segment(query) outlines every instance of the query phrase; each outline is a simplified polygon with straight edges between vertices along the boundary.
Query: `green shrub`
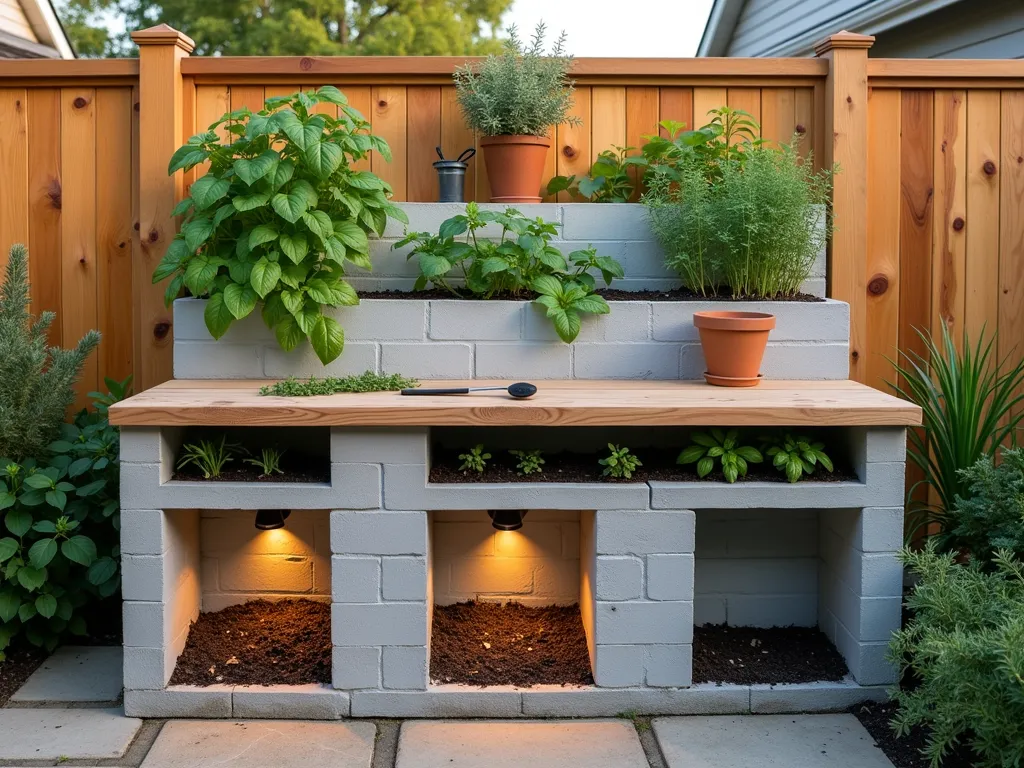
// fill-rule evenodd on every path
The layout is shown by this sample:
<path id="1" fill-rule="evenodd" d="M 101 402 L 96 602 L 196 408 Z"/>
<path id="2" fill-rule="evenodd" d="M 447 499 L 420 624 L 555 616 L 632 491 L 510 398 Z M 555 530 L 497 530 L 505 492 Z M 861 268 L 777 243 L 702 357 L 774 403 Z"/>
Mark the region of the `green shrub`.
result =
<path id="1" fill-rule="evenodd" d="M 713 471 L 716 461 L 720 463 L 726 483 L 734 483 L 740 477 L 746 477 L 748 470 L 748 463 L 760 463 L 763 459 L 762 454 L 754 447 L 747 445 L 741 445 L 739 431 L 735 429 L 724 431 L 718 428 L 713 428 L 708 432 L 695 432 L 690 436 L 693 443 L 682 451 L 677 458 L 677 464 L 687 464 L 696 463 L 699 478 L 704 478 Z"/>
<path id="2" fill-rule="evenodd" d="M 55 317 L 54 312 L 43 312 L 37 319 L 29 314 L 28 254 L 24 245 L 14 245 L 10 250 L 3 285 L 0 289 L 0 455 L 17 461 L 25 457 L 38 457 L 43 455 L 48 444 L 55 439 L 75 398 L 74 386 L 88 357 L 99 343 L 100 335 L 97 331 L 89 331 L 72 350 L 47 346 L 47 333 Z"/>
<path id="3" fill-rule="evenodd" d="M 981 458 L 972 466 L 960 472 L 960 477 L 967 486 L 968 496 L 964 498 L 958 497 L 950 514 L 947 527 L 949 542 L 954 548 L 969 552 L 973 560 L 989 563 L 999 549 L 1010 551 L 1019 559 L 1024 559 L 1024 448 L 1002 451 L 1001 461 L 997 466 L 990 457 Z"/>
<path id="4" fill-rule="evenodd" d="M 831 473 L 834 467 L 830 457 L 824 452 L 825 444 L 808 436 L 785 432 L 777 432 L 764 437 L 762 449 L 765 455 L 771 458 L 773 467 L 779 471 L 785 473 L 790 483 L 797 483 L 804 475 L 811 476 L 819 466 Z"/>
<path id="5" fill-rule="evenodd" d="M 457 468 L 461 471 L 471 470 L 479 473 L 483 472 L 488 462 L 492 457 L 491 453 L 484 452 L 484 448 L 483 444 L 478 444 L 464 453 L 458 455 L 458 458 L 464 462 Z"/>
<path id="6" fill-rule="evenodd" d="M 120 383 L 106 380 L 112 394 L 91 393 L 96 399 L 97 410 L 79 412 L 72 423 L 62 425 L 57 439 L 39 456 L 20 460 L 0 459 L 0 508 L 4 524 L 0 534 L 0 660 L 9 641 L 21 634 L 31 643 L 52 650 L 65 636 L 87 634 L 89 607 L 98 600 L 112 596 L 120 590 L 119 507 L 119 431 L 107 422 L 106 407 L 129 393 L 130 381 Z"/>
<path id="7" fill-rule="evenodd" d="M 947 751 L 959 742 L 967 742 L 982 760 L 978 765 L 995 768 L 1024 765 L 1024 565 L 1005 550 L 994 559 L 994 570 L 987 572 L 980 563 L 957 565 L 954 553 L 938 554 L 934 540 L 922 552 L 904 551 L 901 559 L 921 580 L 907 601 L 912 617 L 907 626 L 895 634 L 890 644 L 890 657 L 905 670 L 912 670 L 921 680 L 916 687 L 893 691 L 900 708 L 892 724 L 899 735 L 906 735 L 913 726 L 926 725 L 931 733 L 924 754 L 936 768 Z"/>
<path id="8" fill-rule="evenodd" d="M 602 475 L 618 479 L 630 479 L 638 467 L 643 466 L 638 457 L 631 453 L 628 447 L 608 443 L 609 456 L 599 459 L 598 463 L 603 466 Z"/>
<path id="9" fill-rule="evenodd" d="M 600 203 L 605 202 L 622 203 L 629 202 L 634 192 L 634 178 L 629 174 L 629 169 L 634 166 L 643 167 L 647 165 L 646 159 L 641 155 L 629 155 L 636 148 L 615 146 L 614 150 L 605 150 L 601 152 L 586 176 L 578 178 L 574 175 L 568 176 L 556 176 L 548 182 L 547 191 L 550 196 L 567 190 L 574 199 Z"/>
<path id="10" fill-rule="evenodd" d="M 580 125 L 582 120 L 568 115 L 573 103 L 574 84 L 568 77 L 573 58 L 564 52 L 565 33 L 559 37 L 550 55 L 545 55 L 544 43 L 546 32 L 544 22 L 537 24 L 531 43 L 527 45 L 519 38 L 515 25 L 509 29 L 504 52 L 499 56 L 491 55 L 478 64 L 469 64 L 455 69 L 454 80 L 457 96 L 467 127 L 483 135 L 525 135 L 546 136 L 550 127 L 562 124 Z"/>
<path id="11" fill-rule="evenodd" d="M 371 172 L 353 170 L 349 163 L 364 158 L 371 149 L 390 162 L 390 150 L 384 140 L 369 133 L 369 124 L 336 87 L 326 86 L 315 91 L 268 99 L 258 114 L 244 108 L 224 115 L 205 133 L 194 136 L 170 158 L 169 174 L 209 162 L 209 171 L 192 184 L 191 193 L 173 211 L 184 218 L 180 233 L 174 238 L 153 275 L 154 283 L 171 277 L 165 296 L 169 305 L 184 286 L 194 296 L 210 296 L 204 315 L 208 331 L 218 340 L 235 321 L 250 315 L 262 301 L 262 318 L 284 350 L 291 350 L 306 338 L 324 365 L 341 355 L 345 333 L 336 320 L 323 314 L 323 308 L 358 304 L 357 292 L 343 279 L 347 262 L 371 270 L 367 233 L 383 234 L 388 215 L 408 223 L 405 214 L 390 201 L 391 188 Z M 313 111 L 320 102 L 338 106 L 340 118 Z M 225 124 L 230 143 L 222 142 L 215 129 Z"/>
<path id="12" fill-rule="evenodd" d="M 908 431 L 908 459 L 923 471 L 924 478 L 909 489 L 907 508 L 911 533 L 931 523 L 938 523 L 940 545 L 946 547 L 954 545 L 947 539 L 950 529 L 948 517 L 958 498 L 970 497 L 969 480 L 961 471 L 973 466 L 983 457 L 992 456 L 1000 445 L 1015 444 L 1016 431 L 1024 418 L 1024 393 L 1024 360 L 996 360 L 996 335 L 987 336 L 984 331 L 972 346 L 965 330 L 958 350 L 946 325 L 942 323 L 942 336 L 938 344 L 929 333 L 915 329 L 924 346 L 924 353 L 899 351 L 899 361 L 891 361 L 899 381 L 889 383 L 899 396 L 920 406 L 923 413 L 923 428 Z M 935 493 L 936 503 L 928 501 L 928 489 Z"/>

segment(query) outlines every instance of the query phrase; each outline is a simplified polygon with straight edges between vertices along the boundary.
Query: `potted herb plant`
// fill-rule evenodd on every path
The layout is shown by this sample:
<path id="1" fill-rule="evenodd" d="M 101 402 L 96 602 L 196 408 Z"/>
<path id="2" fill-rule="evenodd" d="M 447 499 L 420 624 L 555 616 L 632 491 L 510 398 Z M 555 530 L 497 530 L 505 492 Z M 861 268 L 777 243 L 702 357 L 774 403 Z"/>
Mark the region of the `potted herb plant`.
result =
<path id="1" fill-rule="evenodd" d="M 544 53 L 545 25 L 540 21 L 528 46 L 518 37 L 515 26 L 511 27 L 504 52 L 497 56 L 491 55 L 477 65 L 468 64 L 455 70 L 454 79 L 457 97 L 467 125 L 482 136 L 480 142 L 490 183 L 492 202 L 513 203 L 539 202 L 545 161 L 551 142 L 548 134 L 551 127 L 563 124 L 580 125 L 581 119 L 567 115 L 573 103 L 573 82 L 567 77 L 573 58 L 564 53 L 565 33 L 558 38 L 550 55 Z"/>

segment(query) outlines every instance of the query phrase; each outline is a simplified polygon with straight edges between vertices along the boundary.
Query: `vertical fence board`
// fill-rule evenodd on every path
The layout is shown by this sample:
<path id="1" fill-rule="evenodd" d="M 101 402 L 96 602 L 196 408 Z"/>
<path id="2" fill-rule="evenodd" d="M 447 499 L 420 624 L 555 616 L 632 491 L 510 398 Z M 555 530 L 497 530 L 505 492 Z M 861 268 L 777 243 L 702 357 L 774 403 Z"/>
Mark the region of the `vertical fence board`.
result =
<path id="1" fill-rule="evenodd" d="M 440 125 L 441 145 L 446 159 L 456 159 L 465 150 L 474 146 L 474 134 L 465 124 L 456 96 L 456 92 L 454 86 L 442 86 L 441 91 L 441 108 Z M 465 180 L 465 196 L 467 200 L 475 200 L 477 169 L 483 161 L 482 156 L 478 154 L 468 161 Z"/>
<path id="2" fill-rule="evenodd" d="M 140 233 L 140 192 L 141 140 L 140 94 L 138 84 L 131 87 L 131 123 L 132 143 L 130 155 L 131 173 L 131 228 L 130 232 L 133 270 L 133 293 L 131 306 L 133 323 L 128 328 L 120 331 L 129 336 L 132 352 L 132 369 L 133 385 L 137 391 L 138 384 L 135 373 L 140 357 L 141 337 L 134 324 L 134 319 L 142 317 L 141 306 L 141 292 L 134 288 L 142 276 L 134 274 L 138 264 L 143 263 Z"/>
<path id="3" fill-rule="evenodd" d="M 591 163 L 595 161 L 601 151 L 612 150 L 617 146 L 627 146 L 626 87 L 601 86 L 592 88 L 591 105 Z"/>
<path id="4" fill-rule="evenodd" d="M 61 208 L 62 202 L 60 149 L 61 143 L 61 91 L 56 88 L 35 88 L 27 91 L 29 139 L 28 145 L 29 271 L 31 290 L 31 311 L 37 315 L 45 310 L 58 313 L 49 330 L 49 344 L 59 344 L 61 340 L 61 273 L 57 267 L 61 260 Z"/>
<path id="5" fill-rule="evenodd" d="M 945 324 L 952 335 L 955 344 L 960 347 L 964 318 L 964 285 L 966 246 L 965 226 L 966 206 L 966 95 L 964 91 L 940 90 L 935 92 L 934 113 L 934 203 L 932 273 L 932 334 L 935 339 L 941 338 L 941 325 Z"/>
<path id="6" fill-rule="evenodd" d="M 28 189 L 29 179 L 28 163 L 27 96 L 25 88 L 0 89 L 0 167 L 3 173 L 3 191 L 0 195 L 0 273 L 6 265 L 10 247 L 16 243 L 27 243 L 29 235 Z"/>
<path id="7" fill-rule="evenodd" d="M 556 171 L 558 175 L 584 175 L 590 167 L 592 117 L 590 88 L 579 88 L 576 92 L 574 105 L 569 115 L 580 117 L 582 124 L 578 126 L 564 124 L 556 127 L 556 146 L 557 150 Z M 567 203 L 572 199 L 568 192 L 560 192 L 557 199 Z"/>
<path id="8" fill-rule="evenodd" d="M 824 120 L 816 118 L 816 110 L 822 109 L 822 104 L 815 99 L 818 89 L 806 88 L 794 88 L 795 133 L 800 136 L 799 153 L 803 157 L 813 156 L 815 169 L 822 168 L 824 149 L 818 137 L 819 127 L 823 125 Z"/>
<path id="9" fill-rule="evenodd" d="M 967 133 L 966 262 L 964 323 L 969 338 L 973 343 L 981 336 L 983 329 L 988 335 L 996 332 L 998 323 L 999 287 L 1000 173 L 1000 95 L 998 91 L 970 90 L 967 94 Z"/>
<path id="10" fill-rule="evenodd" d="M 96 239 L 97 184 L 96 167 L 96 92 L 92 89 L 64 88 L 61 97 L 61 149 L 63 174 L 61 271 L 62 289 L 61 305 L 62 323 L 62 344 L 66 347 L 74 346 L 87 331 L 98 327 L 97 302 L 97 262 Z M 87 405 L 86 393 L 97 388 L 98 359 L 94 352 L 87 361 L 77 388 L 76 407 Z"/>
<path id="11" fill-rule="evenodd" d="M 711 119 L 710 111 L 727 105 L 728 93 L 726 88 L 720 87 L 694 87 L 693 92 L 693 129 L 699 128 L 709 123 Z"/>
<path id="12" fill-rule="evenodd" d="M 227 86 L 201 86 L 196 88 L 195 124 L 197 132 L 202 132 L 207 130 L 225 114 L 231 110 L 230 91 Z M 207 161 L 194 169 L 193 181 L 203 176 L 210 165 Z M 228 140 L 227 126 L 222 124 L 216 130 L 222 144 Z"/>
<path id="13" fill-rule="evenodd" d="M 748 113 L 759 123 L 761 122 L 761 91 L 757 88 L 727 88 L 727 103 L 730 108 L 736 110 L 741 110 Z"/>
<path id="14" fill-rule="evenodd" d="M 772 142 L 772 146 L 792 143 L 796 127 L 796 94 L 793 88 L 766 88 L 761 90 L 761 115 L 762 137 Z"/>
<path id="15" fill-rule="evenodd" d="M 346 86 L 341 88 L 348 100 L 349 106 L 355 109 L 362 114 L 364 118 L 372 124 L 371 89 L 369 86 Z M 352 164 L 352 168 L 358 171 L 371 170 L 371 163 L 370 156 L 368 156 Z"/>
<path id="16" fill-rule="evenodd" d="M 865 361 L 865 383 L 885 391 L 885 380 L 891 380 L 891 367 L 885 356 L 894 357 L 899 343 L 900 263 L 900 157 L 901 99 L 899 90 L 874 90 L 869 97 L 868 140 L 867 291 L 867 333 L 864 347 Z"/>
<path id="17" fill-rule="evenodd" d="M 1000 360 L 1014 354 L 1014 360 L 1018 360 L 1024 346 L 1024 265 L 1024 185 L 1024 90 L 1003 91 L 1001 102 L 1001 137 L 1002 153 L 1000 195 L 999 279 L 1000 284 L 998 328 L 999 332 L 998 348 Z M 1021 405 L 1014 410 L 1019 414 Z"/>
<path id="18" fill-rule="evenodd" d="M 436 159 L 435 148 L 441 145 L 441 94 L 439 86 L 410 86 L 408 90 L 408 141 L 407 200 L 417 202 L 431 202 L 437 200 L 438 192 L 437 174 L 431 163 Z"/>
<path id="19" fill-rule="evenodd" d="M 694 125 L 694 97 L 692 88 L 666 86 L 660 89 L 660 121 L 671 120 L 684 123 L 687 130 L 692 129 Z M 668 133 L 664 128 L 660 128 L 658 133 L 667 137 Z"/>
<path id="20" fill-rule="evenodd" d="M 230 93 L 229 97 L 230 107 L 230 111 L 234 111 L 247 107 L 255 113 L 263 108 L 265 99 L 264 86 L 241 86 L 235 85 L 230 87 Z"/>
<path id="21" fill-rule="evenodd" d="M 407 131 L 407 110 L 406 87 L 374 87 L 371 92 L 373 132 L 387 141 L 392 153 L 392 162 L 388 163 L 377 153 L 371 154 L 371 170 L 392 186 L 395 200 L 402 201 L 407 200 L 407 168 L 408 164 Z"/>
<path id="22" fill-rule="evenodd" d="M 98 375 L 99 383 L 107 376 L 119 381 L 131 374 L 133 353 L 132 336 L 121 331 L 132 326 L 132 234 L 133 230 L 131 164 L 124 162 L 125 149 L 132 147 L 132 101 L 130 88 L 99 88 L 96 93 L 96 132 L 99 139 L 96 144 L 96 262 L 97 300 L 99 327 L 104 336 L 99 350 Z"/>
<path id="23" fill-rule="evenodd" d="M 631 155 L 638 155 L 643 145 L 647 143 L 643 136 L 657 133 L 660 103 L 658 89 L 654 87 L 626 87 L 626 144 L 637 148 Z M 634 191 L 631 200 L 638 200 L 641 192 L 642 172 L 638 167 L 630 167 L 629 173 L 634 185 Z"/>
<path id="24" fill-rule="evenodd" d="M 182 77 L 182 127 L 181 136 L 185 140 L 207 129 L 205 125 L 200 129 L 197 125 L 197 87 L 193 77 Z M 183 187 L 187 196 L 191 187 L 198 176 L 203 174 L 203 169 L 193 168 L 183 172 Z"/>

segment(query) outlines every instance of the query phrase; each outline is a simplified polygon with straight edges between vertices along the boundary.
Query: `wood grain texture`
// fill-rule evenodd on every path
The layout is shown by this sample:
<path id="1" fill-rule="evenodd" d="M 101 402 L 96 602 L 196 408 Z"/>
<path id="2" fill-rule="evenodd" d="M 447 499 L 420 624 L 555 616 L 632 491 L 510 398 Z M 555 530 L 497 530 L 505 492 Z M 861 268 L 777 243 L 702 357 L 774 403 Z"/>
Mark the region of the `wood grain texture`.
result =
<path id="1" fill-rule="evenodd" d="M 664 86 L 659 89 L 660 108 L 660 121 L 672 120 L 686 124 L 684 129 L 689 130 L 693 128 L 694 117 L 693 98 L 693 89 L 689 88 Z M 663 128 L 659 128 L 659 133 L 667 138 L 668 132 Z"/>
<path id="2" fill-rule="evenodd" d="M 229 102 L 229 107 L 230 111 L 238 110 L 246 107 L 255 113 L 263 108 L 265 99 L 265 90 L 263 86 L 241 86 L 235 85 L 230 87 Z"/>
<path id="3" fill-rule="evenodd" d="M 626 129 L 626 88 L 601 86 L 592 89 L 591 98 L 591 147 L 590 162 L 593 163 L 601 152 L 607 150 L 615 151 L 615 146 L 627 146 Z"/>
<path id="4" fill-rule="evenodd" d="M 407 128 L 407 200 L 413 202 L 435 202 L 438 198 L 438 174 L 431 164 L 437 159 L 435 148 L 441 145 L 441 89 L 437 86 L 410 86 L 407 92 L 408 113 Z"/>
<path id="5" fill-rule="evenodd" d="M 1000 188 L 999 297 L 998 348 L 1000 360 L 1012 356 L 1015 361 L 1024 353 L 1024 264 L 1024 187 L 1024 90 L 1002 91 L 1001 104 L 1001 138 L 1002 168 Z"/>
<path id="6" fill-rule="evenodd" d="M 819 112 L 823 109 L 824 93 L 824 86 L 819 89 L 805 88 L 794 88 L 794 113 L 795 121 L 794 130 L 800 137 L 799 152 L 803 158 L 813 156 L 815 170 L 822 168 L 824 155 L 823 140 L 819 135 L 820 130 L 823 136 L 824 115 Z M 820 97 L 815 98 L 820 89 Z"/>
<path id="7" fill-rule="evenodd" d="M 28 194 L 29 179 L 28 160 L 28 112 L 27 93 L 24 88 L 0 88 L 0 168 L 3 172 L 4 189 L 0 196 L 0 271 L 6 266 L 10 247 L 16 243 L 27 244 L 29 237 L 29 217 Z"/>
<path id="8" fill-rule="evenodd" d="M 392 187 L 395 199 L 402 201 L 407 200 L 407 171 L 409 159 L 407 147 L 407 96 L 405 87 L 374 87 L 371 92 L 371 121 L 374 133 L 388 141 L 392 155 L 392 160 L 389 164 L 377 153 L 371 153 L 371 170 Z"/>
<path id="9" fill-rule="evenodd" d="M 31 310 L 35 315 L 47 310 L 58 314 L 49 330 L 49 343 L 53 345 L 61 343 L 61 271 L 57 266 L 61 261 L 62 186 L 61 173 L 61 92 L 56 88 L 33 88 L 28 91 L 28 120 L 30 139 L 28 144 L 29 268 Z M 130 327 L 116 332 L 131 334 Z"/>
<path id="10" fill-rule="evenodd" d="M 805 426 L 912 425 L 920 423 L 919 407 L 855 382 L 767 382 L 756 388 L 732 390 L 708 386 L 700 382 L 666 381 L 544 381 L 535 397 L 518 401 L 502 395 L 404 397 L 395 392 L 388 392 L 295 398 L 263 397 L 257 393 L 263 381 L 175 381 L 144 392 L 110 408 L 111 422 L 118 425 L 303 426 L 347 425 L 378 426 L 424 425 L 445 426 L 463 425 L 596 426 L 625 425 L 782 425 Z M 465 386 L 471 382 L 436 381 L 426 386 Z"/>
<path id="11" fill-rule="evenodd" d="M 658 89 L 653 87 L 640 87 L 632 86 L 626 88 L 626 144 L 637 148 L 630 155 L 639 155 L 641 149 L 647 142 L 644 136 L 658 133 L 660 103 Z M 640 168 L 630 167 L 629 174 L 635 185 L 631 201 L 638 201 L 641 191 L 643 174 Z M 594 123 L 604 118 L 595 118 Z"/>
<path id="12" fill-rule="evenodd" d="M 871 91 L 869 99 L 868 136 L 868 159 L 867 272 L 865 358 L 865 383 L 883 391 L 887 390 L 885 382 L 891 379 L 892 367 L 886 358 L 895 358 L 899 343 L 900 265 L 900 173 L 901 100 L 899 91 Z"/>
<path id="13" fill-rule="evenodd" d="M 711 119 L 710 111 L 727 105 L 728 91 L 726 87 L 693 87 L 693 129 L 699 128 L 709 123 Z"/>
<path id="14" fill-rule="evenodd" d="M 570 115 L 577 117 L 583 122 L 577 126 L 565 124 L 556 127 L 556 171 L 558 175 L 575 175 L 580 176 L 586 174 L 590 167 L 592 118 L 591 105 L 591 88 L 578 88 L 575 93 L 575 100 Z M 570 203 L 572 199 L 568 192 L 560 192 L 557 200 Z"/>
<path id="15" fill-rule="evenodd" d="M 746 112 L 752 116 L 755 121 L 761 123 L 761 91 L 757 88 L 730 88 L 727 89 L 727 103 L 730 108 Z M 741 140 L 738 136 L 732 143 L 734 144 Z"/>
<path id="16" fill-rule="evenodd" d="M 981 337 L 982 333 L 994 334 L 998 326 L 999 286 L 1000 188 L 1002 158 L 1000 151 L 1000 92 L 971 90 L 967 92 L 967 126 L 966 265 L 964 322 L 968 336 L 972 341 Z"/>
<path id="17" fill-rule="evenodd" d="M 931 331 L 934 339 L 941 339 L 941 326 L 945 324 L 958 348 L 961 344 L 964 319 L 964 296 L 966 244 L 966 92 L 962 91 L 941 90 L 934 93 L 934 200 L 932 274 L 932 316 Z"/>
<path id="18" fill-rule="evenodd" d="M 771 146 L 787 145 L 792 143 L 796 129 L 796 93 L 794 88 L 763 88 L 761 92 L 761 137 L 771 142 Z"/>
<path id="19" fill-rule="evenodd" d="M 454 86 L 441 87 L 441 108 L 440 123 L 441 145 L 446 159 L 456 159 L 466 150 L 475 146 L 475 138 L 473 133 L 465 124 L 457 98 Z M 465 199 L 469 201 L 475 200 L 477 169 L 483 162 L 482 155 L 476 154 L 467 163 L 464 189 Z"/>

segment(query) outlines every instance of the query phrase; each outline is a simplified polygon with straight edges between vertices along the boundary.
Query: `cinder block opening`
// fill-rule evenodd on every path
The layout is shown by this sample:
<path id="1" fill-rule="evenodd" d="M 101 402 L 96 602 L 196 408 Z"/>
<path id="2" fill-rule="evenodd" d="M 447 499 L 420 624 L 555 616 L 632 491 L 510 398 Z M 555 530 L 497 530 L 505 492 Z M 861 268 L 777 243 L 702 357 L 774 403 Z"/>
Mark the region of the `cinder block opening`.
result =
<path id="1" fill-rule="evenodd" d="M 323 483 L 330 483 L 330 430 L 326 427 L 253 427 L 217 428 L 190 427 L 166 433 L 173 463 L 165 469 L 167 477 L 174 480 L 205 481 Z M 209 465 L 199 456 L 212 454 L 224 456 L 225 460 L 217 476 L 209 477 Z"/>
<path id="2" fill-rule="evenodd" d="M 859 640 L 844 644 L 842 625 L 835 616 L 841 613 L 857 634 L 865 598 L 857 577 L 861 555 L 854 537 L 861 510 L 809 510 L 759 509 L 755 510 L 697 510 L 694 585 L 694 682 L 775 683 L 839 680 L 854 669 Z"/>
<path id="3" fill-rule="evenodd" d="M 495 530 L 487 511 L 438 511 L 430 514 L 429 574 L 434 608 L 430 620 L 430 678 L 434 684 L 458 683 L 483 685 L 592 684 L 593 592 L 593 512 L 528 510 L 519 530 Z"/>
<path id="4" fill-rule="evenodd" d="M 331 626 L 330 622 L 331 564 L 329 510 L 294 510 L 283 520 L 284 526 L 263 530 L 256 528 L 257 511 L 203 510 L 193 513 L 197 530 L 189 560 L 198 564 L 198 612 L 193 611 L 186 639 L 179 650 L 171 684 L 284 684 L 331 683 Z M 279 519 L 269 521 L 277 526 Z"/>

